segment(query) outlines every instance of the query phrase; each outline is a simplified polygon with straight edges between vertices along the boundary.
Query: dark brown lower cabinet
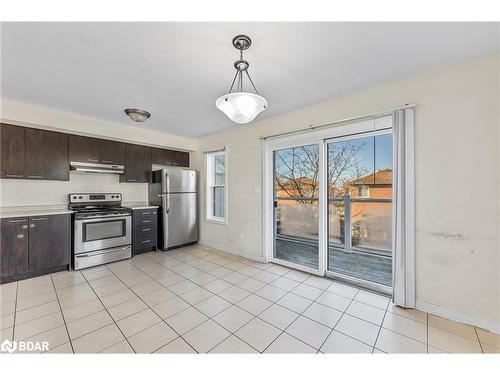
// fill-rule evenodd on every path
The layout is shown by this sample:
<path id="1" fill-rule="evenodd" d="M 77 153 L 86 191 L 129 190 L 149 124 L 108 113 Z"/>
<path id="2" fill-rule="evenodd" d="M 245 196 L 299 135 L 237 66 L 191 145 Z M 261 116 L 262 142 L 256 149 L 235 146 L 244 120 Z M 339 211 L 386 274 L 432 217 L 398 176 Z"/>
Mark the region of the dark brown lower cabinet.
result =
<path id="1" fill-rule="evenodd" d="M 0 283 L 4 283 L 36 276 L 60 270 L 68 269 L 71 255 L 71 216 L 67 214 L 39 216 L 16 218 L 7 218 L 1 219 L 0 261 L 1 265 Z"/>
<path id="2" fill-rule="evenodd" d="M 70 215 L 49 215 L 51 216 L 30 217 L 29 222 L 29 267 L 30 271 L 41 270 L 70 263 L 70 246 L 71 248 L 70 235 L 71 231 L 70 226 Z"/>
<path id="3" fill-rule="evenodd" d="M 150 209 L 139 209 L 133 210 L 132 216 L 133 236 L 133 242 L 132 246 L 133 254 L 136 255 L 156 249 L 157 243 L 157 224 L 158 208 L 152 208 Z"/>
<path id="4" fill-rule="evenodd" d="M 0 260 L 1 270 L 1 278 L 14 276 L 18 274 L 26 273 L 29 271 L 28 266 L 28 218 L 9 218 L 1 220 Z"/>

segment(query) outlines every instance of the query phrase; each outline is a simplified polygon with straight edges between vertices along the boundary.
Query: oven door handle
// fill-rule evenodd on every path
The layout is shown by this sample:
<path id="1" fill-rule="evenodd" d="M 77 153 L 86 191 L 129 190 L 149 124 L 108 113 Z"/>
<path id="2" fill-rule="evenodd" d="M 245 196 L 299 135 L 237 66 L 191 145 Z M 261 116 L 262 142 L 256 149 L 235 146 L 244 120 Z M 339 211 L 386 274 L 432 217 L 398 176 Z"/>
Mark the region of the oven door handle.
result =
<path id="1" fill-rule="evenodd" d="M 131 217 L 131 215 L 129 214 L 125 214 L 123 215 L 119 215 L 107 216 L 92 218 L 93 219 L 87 218 L 82 218 L 76 219 L 76 220 L 87 223 L 92 222 L 99 222 L 110 221 L 114 221 L 118 218 L 124 218 Z"/>
<path id="2" fill-rule="evenodd" d="M 124 246 L 126 247 L 123 247 L 116 249 L 109 250 L 97 251 L 92 252 L 92 254 L 84 253 L 86 254 L 76 254 L 75 257 L 78 258 L 83 258 L 88 257 L 97 256 L 110 253 L 115 252 L 126 250 L 130 247 L 128 246 Z"/>

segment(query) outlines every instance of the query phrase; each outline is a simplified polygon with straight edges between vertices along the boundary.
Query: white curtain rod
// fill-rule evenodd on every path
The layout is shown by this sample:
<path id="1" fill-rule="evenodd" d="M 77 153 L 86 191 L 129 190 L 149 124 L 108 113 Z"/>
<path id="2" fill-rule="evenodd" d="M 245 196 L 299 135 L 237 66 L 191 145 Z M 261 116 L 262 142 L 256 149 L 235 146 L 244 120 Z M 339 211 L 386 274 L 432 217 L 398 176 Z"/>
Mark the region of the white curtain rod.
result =
<path id="1" fill-rule="evenodd" d="M 402 109 L 413 108 L 417 105 L 413 104 L 405 104 L 400 106 L 379 112 L 366 115 L 358 116 L 335 121 L 330 123 L 323 124 L 317 125 L 310 125 L 306 127 L 293 130 L 266 135 L 260 136 L 259 139 L 264 140 L 283 136 L 298 133 L 311 131 L 323 128 L 330 127 L 354 121 L 365 120 L 382 117 L 391 113 L 396 110 Z"/>

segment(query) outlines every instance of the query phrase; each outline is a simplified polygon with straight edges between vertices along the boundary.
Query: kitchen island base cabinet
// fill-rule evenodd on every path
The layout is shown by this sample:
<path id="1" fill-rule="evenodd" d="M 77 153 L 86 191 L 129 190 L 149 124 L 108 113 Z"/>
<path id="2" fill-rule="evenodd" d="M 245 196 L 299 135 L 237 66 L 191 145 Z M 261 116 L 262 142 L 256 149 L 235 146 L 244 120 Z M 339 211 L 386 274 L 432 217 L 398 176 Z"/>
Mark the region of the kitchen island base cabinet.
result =
<path id="1" fill-rule="evenodd" d="M 71 218 L 69 214 L 11 218 L 0 219 L 2 232 L 0 244 L 1 273 L 0 280 L 1 284 L 13 281 L 25 279 L 45 274 L 69 269 L 71 254 Z"/>

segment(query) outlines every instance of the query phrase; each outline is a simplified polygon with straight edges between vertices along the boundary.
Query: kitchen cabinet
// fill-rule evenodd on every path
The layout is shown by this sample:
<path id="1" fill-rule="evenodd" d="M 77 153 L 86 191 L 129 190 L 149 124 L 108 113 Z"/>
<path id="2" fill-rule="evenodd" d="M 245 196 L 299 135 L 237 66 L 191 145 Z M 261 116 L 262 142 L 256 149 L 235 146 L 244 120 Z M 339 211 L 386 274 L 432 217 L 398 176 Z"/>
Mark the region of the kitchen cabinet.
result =
<path id="1" fill-rule="evenodd" d="M 73 135 L 69 135 L 69 160 L 74 162 L 99 163 L 100 140 L 95 138 Z"/>
<path id="2" fill-rule="evenodd" d="M 0 174 L 1 178 L 10 178 L 21 179 L 25 178 L 26 144 L 26 128 L 7 124 L 1 124 L 0 133 L 1 145 L 0 168 Z"/>
<path id="3" fill-rule="evenodd" d="M 62 133 L 47 131 L 38 129 L 26 128 L 26 175 L 27 179 L 49 180 L 69 180 L 68 143 L 68 135 Z"/>
<path id="4" fill-rule="evenodd" d="M 187 167 L 189 167 L 189 153 L 180 151 L 171 150 L 158 148 L 152 148 L 152 164 L 169 165 Z"/>
<path id="5" fill-rule="evenodd" d="M 34 271 L 46 269 L 61 265 L 70 264 L 70 259 L 71 237 L 70 215 L 47 215 L 49 216 L 29 217 L 29 270 Z"/>
<path id="6" fill-rule="evenodd" d="M 0 259 L 1 259 L 0 266 L 1 266 L 0 273 L 1 278 L 10 277 L 28 272 L 28 218 L 10 218 L 1 220 Z"/>
<path id="7" fill-rule="evenodd" d="M 152 208 L 150 209 L 134 209 L 132 212 L 132 228 L 133 226 L 132 247 L 133 255 L 136 255 L 156 249 L 157 243 L 157 224 L 158 208 Z"/>
<path id="8" fill-rule="evenodd" d="M 185 167 L 189 167 L 190 163 L 190 156 L 188 152 L 177 151 L 173 151 L 173 165 Z"/>
<path id="9" fill-rule="evenodd" d="M 10 218 L 0 219 L 2 233 L 0 244 L 1 269 L 0 278 L 1 283 L 23 279 L 62 270 L 68 269 L 71 257 L 71 214 L 58 214 L 54 215 Z"/>
<path id="10" fill-rule="evenodd" d="M 125 145 L 124 143 L 83 136 L 69 135 L 69 160 L 74 162 L 97 163 L 101 163 L 117 165 L 124 165 L 125 161 Z"/>
<path id="11" fill-rule="evenodd" d="M 100 140 L 99 145 L 99 161 L 102 163 L 116 165 L 125 165 L 125 159 L 126 147 L 124 143 L 114 141 L 106 140 Z"/>
<path id="12" fill-rule="evenodd" d="M 151 153 L 151 148 L 144 146 L 130 144 L 126 144 L 125 151 L 125 173 L 120 176 L 120 182 L 150 182 L 152 170 Z"/>

